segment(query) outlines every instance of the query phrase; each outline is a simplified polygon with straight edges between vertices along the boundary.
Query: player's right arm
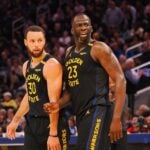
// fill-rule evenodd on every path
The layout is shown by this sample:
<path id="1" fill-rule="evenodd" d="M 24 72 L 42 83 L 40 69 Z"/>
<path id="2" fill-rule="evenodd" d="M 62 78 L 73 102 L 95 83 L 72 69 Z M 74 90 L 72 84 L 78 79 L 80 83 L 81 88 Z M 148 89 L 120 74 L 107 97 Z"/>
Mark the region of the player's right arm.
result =
<path id="1" fill-rule="evenodd" d="M 15 139 L 15 136 L 16 130 L 21 119 L 29 110 L 28 96 L 27 93 L 26 93 L 23 98 L 21 103 L 16 113 L 11 122 L 7 127 L 6 134 L 7 137 L 12 140 L 13 139 Z M 25 77 L 26 72 L 27 62 L 25 62 L 23 66 L 23 74 Z"/>

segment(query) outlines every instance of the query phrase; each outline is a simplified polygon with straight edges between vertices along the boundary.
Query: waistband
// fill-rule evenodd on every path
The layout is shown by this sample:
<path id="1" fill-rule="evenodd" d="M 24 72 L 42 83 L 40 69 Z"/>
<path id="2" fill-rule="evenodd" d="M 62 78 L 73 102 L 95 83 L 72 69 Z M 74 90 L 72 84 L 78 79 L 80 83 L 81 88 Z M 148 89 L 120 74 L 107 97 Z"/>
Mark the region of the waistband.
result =
<path id="1" fill-rule="evenodd" d="M 33 118 L 45 118 L 49 119 L 49 116 L 39 115 L 29 115 L 26 117 Z"/>

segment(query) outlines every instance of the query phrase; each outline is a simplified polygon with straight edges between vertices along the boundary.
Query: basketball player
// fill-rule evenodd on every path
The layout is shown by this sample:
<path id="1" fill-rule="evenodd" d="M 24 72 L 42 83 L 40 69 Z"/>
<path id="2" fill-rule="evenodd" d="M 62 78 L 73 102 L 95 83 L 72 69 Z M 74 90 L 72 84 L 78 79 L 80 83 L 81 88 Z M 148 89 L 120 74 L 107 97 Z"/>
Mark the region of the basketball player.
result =
<path id="1" fill-rule="evenodd" d="M 109 46 L 102 42 L 92 40 L 91 35 L 92 31 L 93 31 L 90 18 L 84 14 L 77 14 L 72 21 L 72 27 L 71 31 L 75 41 L 75 45 L 67 49 L 66 56 L 64 65 L 66 88 L 60 102 L 60 105 L 65 105 L 70 100 L 71 100 L 74 112 L 76 116 L 76 120 L 78 132 L 77 145 L 75 149 L 78 150 L 90 150 L 88 149 L 97 150 L 109 150 L 110 146 L 110 142 L 112 143 L 118 140 L 123 137 L 122 130 L 121 116 L 125 98 L 125 94 L 126 84 L 123 72 L 122 73 L 121 67 L 117 59 L 114 55 L 112 51 Z M 115 104 L 113 114 L 112 113 L 113 108 L 111 107 L 111 103 L 108 98 L 109 88 L 109 75 L 115 84 Z M 46 107 L 48 108 L 48 104 Z"/>
<path id="2" fill-rule="evenodd" d="M 58 136 L 58 130 L 57 132 L 59 113 L 59 106 L 58 101 L 61 93 L 62 85 L 62 67 L 58 61 L 44 51 L 45 43 L 46 43 L 45 34 L 44 30 L 38 26 L 31 26 L 26 29 L 24 43 L 28 50 L 29 56 L 30 54 L 30 59 L 23 64 L 23 73 L 25 77 L 26 81 L 27 91 L 23 99 L 19 108 L 10 124 L 7 126 L 7 130 L 6 134 L 9 139 L 15 139 L 15 132 L 20 120 L 23 115 L 27 114 L 27 124 L 25 130 L 25 140 L 24 144 L 25 150 L 61 150 L 60 142 Z M 55 107 L 54 112 L 48 116 L 43 110 L 43 105 L 45 102 L 49 102 Z"/>

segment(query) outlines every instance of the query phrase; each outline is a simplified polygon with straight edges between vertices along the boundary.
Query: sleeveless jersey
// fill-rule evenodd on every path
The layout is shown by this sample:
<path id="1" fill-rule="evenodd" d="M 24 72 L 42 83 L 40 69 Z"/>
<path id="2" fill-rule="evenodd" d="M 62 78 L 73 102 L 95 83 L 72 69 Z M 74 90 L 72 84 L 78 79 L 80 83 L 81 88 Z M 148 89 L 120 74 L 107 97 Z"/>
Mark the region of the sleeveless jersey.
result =
<path id="1" fill-rule="evenodd" d="M 90 52 L 94 42 L 92 42 L 87 45 L 84 49 L 79 52 L 75 52 L 75 46 L 73 46 L 68 54 L 65 59 L 64 68 L 66 83 L 66 87 L 69 91 L 71 93 L 71 97 L 73 109 L 75 114 L 77 115 L 81 113 L 83 111 L 95 105 L 100 105 L 98 104 L 106 105 L 109 103 L 108 98 L 108 86 L 109 88 L 108 81 L 108 75 L 102 66 L 102 65 L 94 61 L 91 56 Z"/>
<path id="2" fill-rule="evenodd" d="M 36 67 L 32 68 L 31 67 L 31 61 L 30 59 L 27 65 L 26 74 L 26 82 L 28 95 L 29 107 L 30 107 L 29 111 L 29 115 L 34 116 L 48 116 L 43 110 L 43 104 L 47 102 L 49 102 L 48 94 L 47 89 L 47 83 L 43 75 L 43 68 L 45 63 L 51 56 L 47 54 L 44 58 Z"/>

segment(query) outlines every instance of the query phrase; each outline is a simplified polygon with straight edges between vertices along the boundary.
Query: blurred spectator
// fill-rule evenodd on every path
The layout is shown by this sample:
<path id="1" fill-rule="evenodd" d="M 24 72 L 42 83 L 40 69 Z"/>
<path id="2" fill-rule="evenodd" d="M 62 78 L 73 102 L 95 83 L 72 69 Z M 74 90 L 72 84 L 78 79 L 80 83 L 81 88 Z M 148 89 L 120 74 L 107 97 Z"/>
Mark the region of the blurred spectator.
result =
<path id="1" fill-rule="evenodd" d="M 6 115 L 7 111 L 5 109 L 1 108 L 0 109 L 0 127 L 4 133 L 6 130 Z"/>
<path id="2" fill-rule="evenodd" d="M 141 47 L 142 57 L 141 56 L 142 63 L 144 63 L 150 61 L 150 32 L 144 32 L 143 39 L 144 39 L 143 43 Z"/>
<path id="3" fill-rule="evenodd" d="M 136 16 L 137 16 L 135 7 L 129 4 L 127 0 L 123 0 L 121 4 L 121 9 L 123 13 L 124 16 L 123 29 L 127 29 L 125 28 L 131 29 L 135 23 L 136 21 Z"/>
<path id="4" fill-rule="evenodd" d="M 150 133 L 150 116 L 149 114 L 146 118 L 145 116 L 144 123 L 143 128 L 144 128 L 143 132 Z"/>
<path id="5" fill-rule="evenodd" d="M 139 116 L 144 116 L 142 115 L 146 112 L 150 112 L 150 107 L 149 107 L 145 104 L 141 104 L 143 105 L 140 105 L 136 112 L 134 113 Z"/>
<path id="6" fill-rule="evenodd" d="M 63 33 L 63 37 L 62 35 L 59 39 L 60 44 L 66 47 L 67 46 L 69 46 L 71 42 L 71 37 L 69 35 L 68 31 L 65 30 Z"/>
<path id="7" fill-rule="evenodd" d="M 121 9 L 118 7 L 116 5 L 115 1 L 111 0 L 109 0 L 108 5 L 108 7 L 104 15 L 103 21 L 107 27 L 108 28 L 113 28 L 111 27 L 115 28 L 120 29 L 122 23 L 124 19 L 123 13 Z"/>
<path id="8" fill-rule="evenodd" d="M 14 100 L 13 98 L 12 100 L 12 96 L 11 92 L 8 91 L 3 93 L 3 99 L 1 103 L 0 101 L 0 104 L 3 108 L 8 109 L 10 108 L 17 109 L 17 105 L 15 101 Z"/>
<path id="9" fill-rule="evenodd" d="M 139 133 L 140 131 L 140 125 L 138 121 L 138 117 L 136 116 L 134 116 L 131 121 L 131 127 L 128 128 L 127 131 L 128 134 L 133 133 Z"/>
<path id="10" fill-rule="evenodd" d="M 7 126 L 12 120 L 15 114 L 15 112 L 13 108 L 9 108 L 8 110 L 7 108 L 7 112 L 6 117 L 7 115 L 6 121 Z"/>
<path id="11" fill-rule="evenodd" d="M 139 76 L 135 71 L 131 70 L 134 66 L 134 60 L 131 58 L 130 58 L 126 60 L 125 64 L 124 73 L 126 78 L 127 84 L 126 88 L 126 92 L 128 96 L 128 105 L 130 109 L 131 107 L 132 115 L 134 114 L 134 108 L 135 98 L 135 94 L 137 91 L 138 81 L 139 83 L 140 78 Z"/>
<path id="12" fill-rule="evenodd" d="M 68 123 L 71 136 L 77 136 L 78 134 L 76 125 L 75 120 L 76 119 L 72 116 L 68 119 Z"/>

